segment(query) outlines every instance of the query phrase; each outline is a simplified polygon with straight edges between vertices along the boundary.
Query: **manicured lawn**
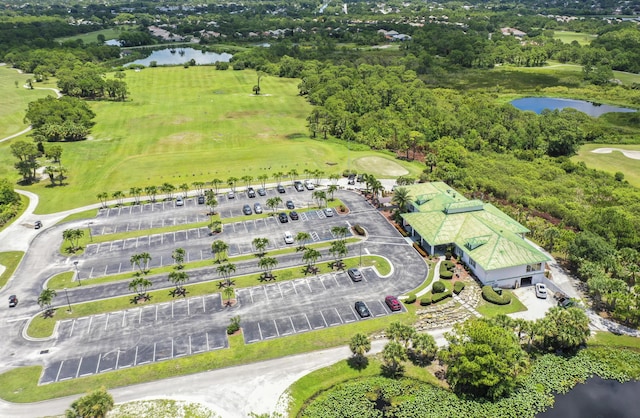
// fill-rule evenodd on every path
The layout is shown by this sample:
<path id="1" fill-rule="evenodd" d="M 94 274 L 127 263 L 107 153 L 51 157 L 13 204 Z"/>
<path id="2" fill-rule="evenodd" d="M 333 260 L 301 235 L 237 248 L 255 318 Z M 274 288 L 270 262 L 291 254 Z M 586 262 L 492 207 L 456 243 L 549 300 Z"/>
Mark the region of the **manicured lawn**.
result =
<path id="1" fill-rule="evenodd" d="M 605 154 L 591 152 L 599 148 L 615 148 L 640 152 L 640 145 L 602 144 L 586 144 L 580 147 L 577 157 L 573 157 L 573 160 L 584 162 L 588 167 L 604 171 L 613 174 L 621 171 L 624 175 L 624 179 L 636 187 L 640 187 L 640 159 L 634 159 L 626 157 L 620 151 L 615 151 Z"/>
<path id="2" fill-rule="evenodd" d="M 558 39 L 567 44 L 571 43 L 576 40 L 580 45 L 587 45 L 591 43 L 591 41 L 597 37 L 596 35 L 592 34 L 578 32 L 566 31 L 554 31 L 554 39 Z"/>
<path id="3" fill-rule="evenodd" d="M 125 72 L 130 94 L 128 102 L 89 102 L 97 116 L 90 140 L 63 144 L 62 165 L 69 167 L 68 186 L 51 188 L 46 180 L 28 188 L 42 197 L 37 213 L 49 213 L 97 202 L 96 194 L 103 192 L 128 191 L 132 187 L 158 186 L 166 182 L 176 185 L 198 181 L 209 182 L 216 177 L 224 181 L 230 177 L 269 175 L 294 169 L 303 175 L 304 170 L 323 170 L 326 174 L 341 173 L 349 162 L 364 157 L 377 156 L 395 167 L 406 168 L 415 176 L 422 168 L 419 163 L 410 164 L 394 159 L 389 153 L 351 150 L 339 142 L 310 139 L 306 119 L 312 107 L 296 93 L 299 80 L 265 76 L 261 81 L 263 95 L 253 97 L 251 89 L 256 82 L 256 71 L 217 71 L 213 66 L 197 66 L 186 69 L 179 67 L 148 68 L 136 73 L 132 70 Z M 17 180 L 13 159 L 3 142 L 0 146 L 0 176 L 3 170 Z M 369 165 L 372 174 L 384 174 L 389 168 L 379 164 Z M 22 119 L 25 106 L 18 106 L 17 112 Z"/>
<path id="4" fill-rule="evenodd" d="M 591 338 L 588 342 L 589 345 L 596 346 L 605 346 L 614 347 L 627 348 L 635 350 L 640 350 L 640 338 L 624 335 L 616 335 L 609 332 L 604 332 L 600 331 L 593 334 Z"/>
<path id="5" fill-rule="evenodd" d="M 115 39 L 119 38 L 121 31 L 128 30 L 134 28 L 134 26 L 126 25 L 122 25 L 117 27 L 104 29 L 87 33 L 69 37 L 57 38 L 56 41 L 61 42 L 69 41 L 82 40 L 85 44 L 98 42 L 98 35 L 103 34 L 106 40 Z"/>
<path id="6" fill-rule="evenodd" d="M 500 314 L 508 314 L 527 310 L 526 306 L 517 298 L 515 294 L 509 290 L 504 289 L 503 293 L 511 294 L 512 299 L 510 304 L 506 305 L 499 305 L 488 302 L 481 298 L 479 303 L 476 309 L 481 315 L 491 318 L 496 316 Z"/>
<path id="7" fill-rule="evenodd" d="M 0 265 L 4 266 L 5 268 L 4 272 L 0 276 L 0 288 L 4 287 L 8 280 L 12 276 L 23 257 L 24 253 L 20 251 L 13 251 L 9 252 L 0 252 Z"/>
<path id="8" fill-rule="evenodd" d="M 76 213 L 69 215 L 60 221 L 59 220 L 58 224 L 62 224 L 68 222 L 86 219 L 88 221 L 96 217 L 98 210 L 96 209 L 90 209 L 88 210 Z"/>
<path id="9" fill-rule="evenodd" d="M 32 75 L 19 73 L 14 69 L 7 66 L 0 66 L 0 97 L 3 97 L 0 101 L 0 140 L 13 134 L 20 132 L 28 126 L 24 121 L 25 112 L 27 108 L 28 103 L 49 95 L 54 95 L 53 91 L 35 89 L 31 90 L 23 87 L 27 79 L 32 78 Z M 34 87 L 42 87 L 42 84 L 34 82 Z M 0 168 L 0 177 L 4 177 L 5 175 Z M 4 168 L 13 169 L 13 165 L 9 167 Z"/>

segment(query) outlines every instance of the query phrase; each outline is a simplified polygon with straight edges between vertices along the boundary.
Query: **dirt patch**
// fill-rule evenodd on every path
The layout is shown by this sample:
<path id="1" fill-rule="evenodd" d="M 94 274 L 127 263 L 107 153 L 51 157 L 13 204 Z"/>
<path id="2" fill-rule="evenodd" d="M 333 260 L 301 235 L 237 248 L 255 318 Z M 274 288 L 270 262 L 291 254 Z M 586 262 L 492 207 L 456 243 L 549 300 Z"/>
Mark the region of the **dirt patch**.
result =
<path id="1" fill-rule="evenodd" d="M 381 157 L 373 156 L 367 156 L 365 157 L 361 157 L 354 160 L 354 165 L 360 171 L 374 173 L 383 176 L 390 176 L 392 177 L 405 175 L 409 173 L 406 169 L 396 162 Z"/>
<path id="2" fill-rule="evenodd" d="M 163 138 L 159 140 L 158 144 L 161 145 L 186 144 L 190 144 L 197 143 L 205 139 L 201 133 L 191 132 L 180 132 Z"/>
<path id="3" fill-rule="evenodd" d="M 182 116 L 182 117 L 175 118 L 171 123 L 174 125 L 179 125 L 191 122 L 193 121 L 193 118 L 189 117 Z"/>

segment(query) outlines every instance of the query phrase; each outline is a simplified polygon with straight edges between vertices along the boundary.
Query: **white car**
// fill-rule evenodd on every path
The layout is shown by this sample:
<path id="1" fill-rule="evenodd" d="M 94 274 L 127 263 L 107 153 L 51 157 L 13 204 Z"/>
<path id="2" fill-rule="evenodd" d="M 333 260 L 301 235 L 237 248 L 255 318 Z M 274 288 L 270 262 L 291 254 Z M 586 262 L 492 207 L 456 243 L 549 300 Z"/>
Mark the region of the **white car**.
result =
<path id="1" fill-rule="evenodd" d="M 293 244 L 294 242 L 294 238 L 291 232 L 290 231 L 286 231 L 284 234 L 284 240 L 286 244 Z"/>
<path id="2" fill-rule="evenodd" d="M 305 187 L 309 190 L 314 190 L 315 187 L 312 181 L 310 180 L 305 180 L 304 183 Z"/>
<path id="3" fill-rule="evenodd" d="M 537 283 L 535 286 L 535 292 L 537 297 L 542 299 L 546 299 L 547 297 L 547 289 L 545 285 L 541 283 Z"/>
<path id="4" fill-rule="evenodd" d="M 324 211 L 325 216 L 328 217 L 332 217 L 334 215 L 334 211 L 330 208 L 325 208 Z"/>
<path id="5" fill-rule="evenodd" d="M 184 201 L 182 197 L 181 198 L 180 196 L 176 198 L 176 206 L 182 206 L 184 205 Z"/>

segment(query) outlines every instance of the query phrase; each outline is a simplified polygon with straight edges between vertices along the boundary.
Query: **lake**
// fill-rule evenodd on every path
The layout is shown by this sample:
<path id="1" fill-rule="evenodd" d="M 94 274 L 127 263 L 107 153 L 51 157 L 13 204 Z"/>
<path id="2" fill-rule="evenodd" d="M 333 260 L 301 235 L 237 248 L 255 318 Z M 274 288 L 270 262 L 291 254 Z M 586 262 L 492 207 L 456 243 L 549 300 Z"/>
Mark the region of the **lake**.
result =
<path id="1" fill-rule="evenodd" d="M 605 380 L 598 377 L 589 379 L 583 384 L 579 384 L 567 393 L 556 396 L 554 406 L 543 413 L 536 415 L 536 418 L 608 418 L 612 417 L 619 418 L 634 418 L 640 416 L 640 381 L 635 381 L 623 383 L 613 380 Z"/>
<path id="2" fill-rule="evenodd" d="M 156 61 L 158 66 L 165 65 L 181 65 L 193 59 L 197 65 L 209 64 L 213 64 L 217 62 L 229 62 L 232 57 L 232 54 L 226 53 L 221 53 L 205 52 L 191 48 L 178 48 L 169 48 L 153 51 L 149 57 L 137 60 L 126 65 L 135 64 L 139 64 L 149 66 L 152 61 Z"/>
<path id="3" fill-rule="evenodd" d="M 605 113 L 614 112 L 636 112 L 635 109 L 626 108 L 601 104 L 596 104 L 587 101 L 559 98 L 537 97 L 529 97 L 514 100 L 509 102 L 515 107 L 521 110 L 528 111 L 533 111 L 539 114 L 545 109 L 555 110 L 569 107 L 583 112 L 591 116 L 597 117 Z"/>

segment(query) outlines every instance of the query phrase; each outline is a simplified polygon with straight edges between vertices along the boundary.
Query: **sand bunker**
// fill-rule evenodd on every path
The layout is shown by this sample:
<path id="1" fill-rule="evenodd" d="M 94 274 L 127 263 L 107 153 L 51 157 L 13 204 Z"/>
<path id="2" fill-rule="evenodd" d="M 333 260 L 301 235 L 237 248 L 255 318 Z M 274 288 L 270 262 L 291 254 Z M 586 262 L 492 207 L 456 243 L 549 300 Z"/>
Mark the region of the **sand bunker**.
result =
<path id="1" fill-rule="evenodd" d="M 611 153 L 615 151 L 621 152 L 625 157 L 636 160 L 640 160 L 640 151 L 620 149 L 621 148 L 599 148 L 591 151 L 592 153 L 605 154 Z"/>

